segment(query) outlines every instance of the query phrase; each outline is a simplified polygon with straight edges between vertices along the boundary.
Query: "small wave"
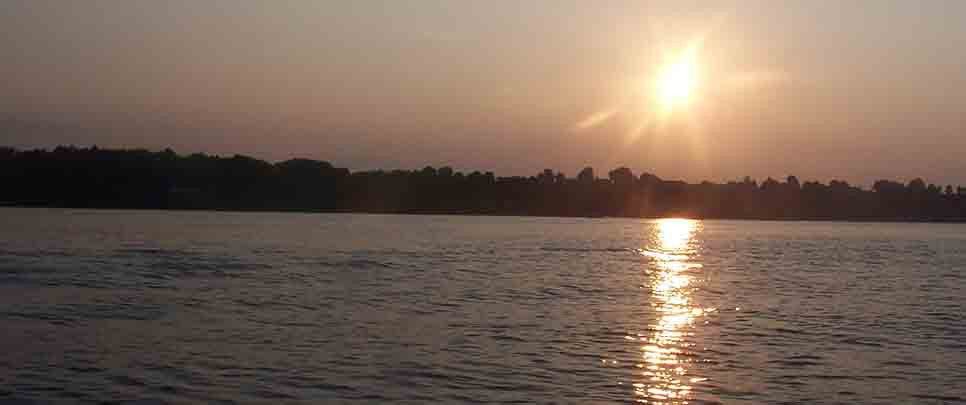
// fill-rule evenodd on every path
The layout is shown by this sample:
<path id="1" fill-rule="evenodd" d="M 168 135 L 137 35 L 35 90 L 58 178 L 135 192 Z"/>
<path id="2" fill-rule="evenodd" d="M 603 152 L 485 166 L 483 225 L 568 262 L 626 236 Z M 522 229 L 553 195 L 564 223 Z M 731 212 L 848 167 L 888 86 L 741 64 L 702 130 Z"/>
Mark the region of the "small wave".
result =
<path id="1" fill-rule="evenodd" d="M 636 249 L 635 251 L 640 254 L 648 257 L 663 261 L 681 261 L 690 259 L 689 255 L 681 254 L 667 253 L 644 249 Z"/>
<path id="2" fill-rule="evenodd" d="M 914 394 L 910 396 L 915 398 L 933 400 L 937 400 L 945 402 L 966 402 L 966 399 L 956 396 L 948 396 L 928 394 Z"/>
<path id="3" fill-rule="evenodd" d="M 768 362 L 771 364 L 776 364 L 785 367 L 790 367 L 797 368 L 811 366 L 818 366 L 823 364 L 815 361 L 804 360 L 786 359 L 782 359 L 780 360 L 773 360 Z"/>
<path id="4" fill-rule="evenodd" d="M 866 346 L 873 347 L 883 347 L 883 345 L 879 343 L 875 342 L 868 341 L 852 337 L 854 338 L 850 338 L 844 339 L 839 342 L 847 344 Z"/>
<path id="5" fill-rule="evenodd" d="M 34 258 L 38 259 L 53 258 L 61 258 L 77 256 L 77 252 L 73 252 L 65 250 L 49 249 L 27 250 L 28 251 L 16 250 L 0 249 L 0 257 L 15 258 Z"/>
<path id="6" fill-rule="evenodd" d="M 104 303 L 100 304 L 71 304 L 49 305 L 38 307 L 30 305 L 16 306 L 4 312 L 0 312 L 0 316 L 4 317 L 55 322 L 73 322 L 93 320 L 126 320 L 149 321 L 161 319 L 167 313 L 159 306 L 153 305 L 126 303 Z"/>
<path id="7" fill-rule="evenodd" d="M 348 259 L 346 260 L 327 260 L 309 261 L 309 264 L 319 265 L 325 267 L 359 269 L 391 268 L 396 267 L 391 263 L 368 259 Z"/>
<path id="8" fill-rule="evenodd" d="M 888 360 L 880 363 L 881 365 L 886 366 L 909 367 L 916 367 L 917 365 L 918 364 L 912 362 L 899 360 Z"/>
<path id="9" fill-rule="evenodd" d="M 194 252 L 187 250 L 157 248 L 143 247 L 141 248 L 124 248 L 115 250 L 115 254 L 119 254 L 124 256 L 135 255 L 166 256 L 183 256 L 196 254 Z"/>
<path id="10" fill-rule="evenodd" d="M 575 252 L 579 253 L 594 252 L 602 252 L 611 253 L 628 252 L 633 249 L 627 248 L 577 248 L 555 247 L 541 247 L 540 250 L 552 252 Z"/>

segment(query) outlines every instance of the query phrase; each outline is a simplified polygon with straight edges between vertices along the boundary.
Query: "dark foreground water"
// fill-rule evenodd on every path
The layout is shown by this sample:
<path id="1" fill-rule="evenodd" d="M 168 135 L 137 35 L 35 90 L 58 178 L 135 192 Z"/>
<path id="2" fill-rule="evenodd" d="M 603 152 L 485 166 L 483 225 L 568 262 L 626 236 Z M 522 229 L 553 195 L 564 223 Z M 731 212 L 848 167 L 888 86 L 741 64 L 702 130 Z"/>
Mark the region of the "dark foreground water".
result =
<path id="1" fill-rule="evenodd" d="M 0 209 L 0 403 L 104 402 L 183 403 L 379 403 L 395 401 L 414 403 L 727 403 L 955 403 L 966 398 L 966 225 L 887 224 L 539 218 Z"/>

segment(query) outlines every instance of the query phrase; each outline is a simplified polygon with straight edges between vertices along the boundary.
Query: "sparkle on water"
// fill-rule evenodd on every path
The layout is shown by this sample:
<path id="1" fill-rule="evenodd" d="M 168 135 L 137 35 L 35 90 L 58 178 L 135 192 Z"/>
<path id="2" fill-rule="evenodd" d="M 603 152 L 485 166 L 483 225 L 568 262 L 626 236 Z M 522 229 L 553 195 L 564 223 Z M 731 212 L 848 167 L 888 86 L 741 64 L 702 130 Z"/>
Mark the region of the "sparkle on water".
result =
<path id="1" fill-rule="evenodd" d="M 635 391 L 641 403 L 686 404 L 691 396 L 693 384 L 701 379 L 688 376 L 689 363 L 693 357 L 684 352 L 693 344 L 688 341 L 696 319 L 715 309 L 702 308 L 693 303 L 690 297 L 693 289 L 692 282 L 702 265 L 693 261 L 696 252 L 694 233 L 698 230 L 699 225 L 696 221 L 684 219 L 664 219 L 657 222 L 658 230 L 652 246 L 641 252 L 653 260 L 648 271 L 649 275 L 648 284 L 651 294 L 651 302 L 658 316 L 656 323 L 648 326 L 648 334 L 637 338 L 641 342 L 642 362 L 637 367 L 642 369 L 640 382 L 634 384 Z"/>
<path id="2" fill-rule="evenodd" d="M 962 225 L 808 222 L 606 219 L 32 209 L 0 208 L 0 346 L 6 355 L 0 360 L 0 403 L 120 402 L 345 403 L 616 403 L 634 401 L 651 404 L 894 403 L 958 403 L 966 399 L 963 337 L 966 333 L 966 234 Z"/>

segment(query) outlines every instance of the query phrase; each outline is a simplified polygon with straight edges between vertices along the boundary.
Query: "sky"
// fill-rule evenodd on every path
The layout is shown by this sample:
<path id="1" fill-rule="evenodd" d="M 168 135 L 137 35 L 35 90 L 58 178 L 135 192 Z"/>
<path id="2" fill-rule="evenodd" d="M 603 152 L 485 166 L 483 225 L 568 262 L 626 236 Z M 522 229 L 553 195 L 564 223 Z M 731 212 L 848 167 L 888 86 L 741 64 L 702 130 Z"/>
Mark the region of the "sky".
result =
<path id="1" fill-rule="evenodd" d="M 160 149 L 170 147 L 180 153 L 244 154 L 272 161 L 301 157 L 325 160 L 354 170 L 451 166 L 458 170 L 491 170 L 500 175 L 532 175 L 547 167 L 574 176 L 584 166 L 594 166 L 599 176 L 620 165 L 668 179 L 726 181 L 746 176 L 846 181 L 867 186 L 880 177 L 905 181 L 917 176 L 938 184 L 966 184 L 966 1 L 623 1 L 545 0 L 519 1 L 417 0 L 407 1 L 91 0 L 87 1 L 9 0 L 0 4 L 0 145 L 31 148 L 61 145 Z M 663 71 L 689 49 L 695 54 L 688 100 L 670 108 L 655 97 Z"/>

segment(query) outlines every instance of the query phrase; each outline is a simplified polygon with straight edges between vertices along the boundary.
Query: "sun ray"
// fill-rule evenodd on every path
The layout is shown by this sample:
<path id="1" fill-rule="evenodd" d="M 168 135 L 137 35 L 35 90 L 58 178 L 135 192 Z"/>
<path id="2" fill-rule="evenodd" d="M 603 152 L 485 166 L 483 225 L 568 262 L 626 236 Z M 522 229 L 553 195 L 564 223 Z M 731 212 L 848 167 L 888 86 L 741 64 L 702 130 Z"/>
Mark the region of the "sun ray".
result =
<path id="1" fill-rule="evenodd" d="M 614 108 L 611 109 L 599 111 L 589 116 L 575 125 L 574 129 L 578 131 L 588 129 L 599 125 L 608 120 L 618 113 L 618 109 Z"/>

